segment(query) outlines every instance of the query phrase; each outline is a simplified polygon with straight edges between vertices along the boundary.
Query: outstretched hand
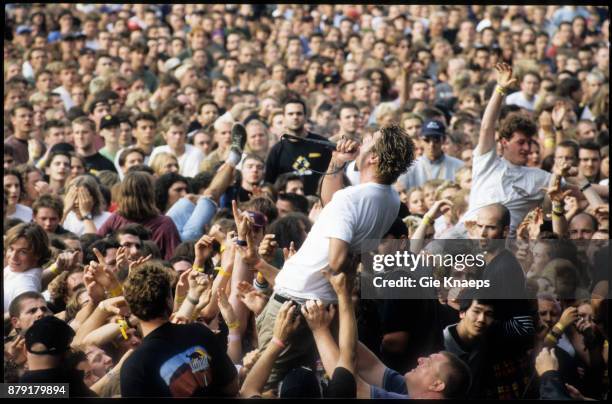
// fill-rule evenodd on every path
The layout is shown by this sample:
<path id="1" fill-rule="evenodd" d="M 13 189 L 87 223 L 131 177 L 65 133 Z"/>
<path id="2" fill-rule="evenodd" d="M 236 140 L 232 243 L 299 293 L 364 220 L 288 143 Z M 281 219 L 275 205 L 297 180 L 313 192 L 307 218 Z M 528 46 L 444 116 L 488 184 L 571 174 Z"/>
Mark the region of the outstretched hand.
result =
<path id="1" fill-rule="evenodd" d="M 284 343 L 294 331 L 298 328 L 300 320 L 299 316 L 294 315 L 296 308 L 295 303 L 286 300 L 280 308 L 276 318 L 273 332 L 273 336 Z"/>
<path id="2" fill-rule="evenodd" d="M 518 82 L 518 79 L 515 77 L 513 77 L 513 70 L 511 66 L 505 63 L 498 63 L 495 67 L 497 74 L 497 84 L 505 89 L 508 89 L 515 86 Z"/>

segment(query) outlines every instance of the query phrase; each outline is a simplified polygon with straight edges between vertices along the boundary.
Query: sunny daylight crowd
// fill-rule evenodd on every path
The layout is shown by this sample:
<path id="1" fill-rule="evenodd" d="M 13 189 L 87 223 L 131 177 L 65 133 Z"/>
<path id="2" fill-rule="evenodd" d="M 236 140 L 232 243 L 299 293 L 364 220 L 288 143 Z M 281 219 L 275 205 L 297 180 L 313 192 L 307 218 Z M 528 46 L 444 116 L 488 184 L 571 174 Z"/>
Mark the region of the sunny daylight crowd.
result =
<path id="1" fill-rule="evenodd" d="M 4 383 L 69 383 L 71 397 L 150 397 L 335 398 L 606 399 L 608 395 L 609 180 L 609 11 L 607 6 L 539 5 L 159 4 L 5 3 L 4 78 Z M 420 266 L 416 272 L 437 280 L 449 275 L 490 285 L 486 290 L 439 286 L 409 296 L 403 291 L 367 299 L 363 293 L 371 279 L 362 254 L 417 254 L 466 253 L 483 255 L 484 267 Z"/>

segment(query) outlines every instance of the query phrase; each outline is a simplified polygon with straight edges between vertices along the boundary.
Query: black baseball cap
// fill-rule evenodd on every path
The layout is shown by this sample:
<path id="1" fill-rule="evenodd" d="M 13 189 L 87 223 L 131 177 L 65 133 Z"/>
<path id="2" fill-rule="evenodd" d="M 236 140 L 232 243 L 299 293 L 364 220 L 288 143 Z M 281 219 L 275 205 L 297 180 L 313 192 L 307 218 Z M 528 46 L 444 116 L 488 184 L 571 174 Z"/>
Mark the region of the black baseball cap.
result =
<path id="1" fill-rule="evenodd" d="M 111 128 L 116 128 L 120 126 L 120 122 L 118 118 L 115 116 L 109 114 L 103 117 L 100 122 L 100 130 Z"/>
<path id="2" fill-rule="evenodd" d="M 25 332 L 25 342 L 27 351 L 33 354 L 40 355 L 59 355 L 68 351 L 75 334 L 74 330 L 65 322 L 54 316 L 47 316 L 34 322 L 30 328 Z M 37 343 L 44 345 L 46 349 L 42 350 L 38 349 L 33 352 L 32 346 Z"/>
<path id="3" fill-rule="evenodd" d="M 59 152 L 70 153 L 75 151 L 74 146 L 68 143 L 57 143 L 51 147 L 50 152 L 51 153 L 55 152 Z"/>
<path id="4" fill-rule="evenodd" d="M 426 137 L 435 137 L 433 136 L 442 137 L 445 135 L 445 126 L 440 121 L 431 119 L 425 122 L 422 127 L 421 132 L 421 136 Z"/>

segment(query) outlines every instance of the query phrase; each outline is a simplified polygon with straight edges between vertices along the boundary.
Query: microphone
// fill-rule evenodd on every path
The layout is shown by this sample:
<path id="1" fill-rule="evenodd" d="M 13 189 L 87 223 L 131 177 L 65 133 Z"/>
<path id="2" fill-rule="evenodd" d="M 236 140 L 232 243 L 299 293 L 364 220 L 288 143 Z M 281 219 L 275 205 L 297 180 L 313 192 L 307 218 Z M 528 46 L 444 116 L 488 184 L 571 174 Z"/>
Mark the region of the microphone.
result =
<path id="1" fill-rule="evenodd" d="M 286 133 L 281 136 L 281 140 L 284 139 L 295 142 L 304 142 L 316 144 L 320 145 L 333 150 L 336 150 L 336 144 L 327 140 L 312 139 L 308 138 L 304 138 Z"/>

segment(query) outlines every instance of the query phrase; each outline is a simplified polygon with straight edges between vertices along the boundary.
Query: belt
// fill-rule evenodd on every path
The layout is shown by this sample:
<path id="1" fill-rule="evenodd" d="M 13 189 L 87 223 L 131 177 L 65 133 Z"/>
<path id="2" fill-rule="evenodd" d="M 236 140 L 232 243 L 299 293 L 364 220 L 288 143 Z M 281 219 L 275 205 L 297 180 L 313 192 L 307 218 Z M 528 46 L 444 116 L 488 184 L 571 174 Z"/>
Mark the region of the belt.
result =
<path id="1" fill-rule="evenodd" d="M 273 299 L 281 303 L 286 303 L 284 302 L 290 301 L 294 302 L 292 299 L 285 297 L 275 293 L 273 297 Z M 296 301 L 295 303 L 297 303 Z"/>

